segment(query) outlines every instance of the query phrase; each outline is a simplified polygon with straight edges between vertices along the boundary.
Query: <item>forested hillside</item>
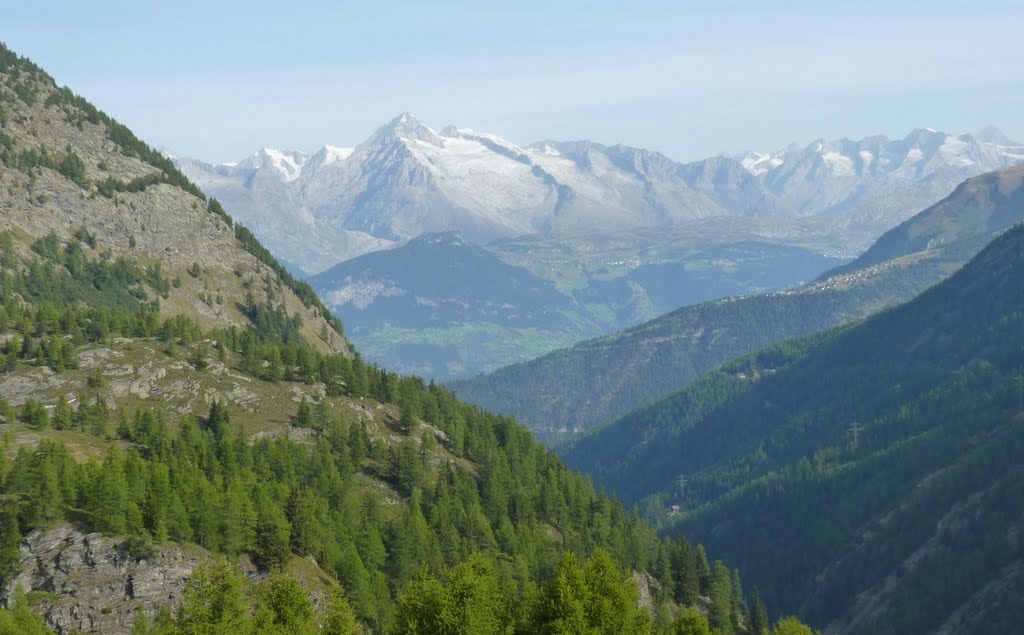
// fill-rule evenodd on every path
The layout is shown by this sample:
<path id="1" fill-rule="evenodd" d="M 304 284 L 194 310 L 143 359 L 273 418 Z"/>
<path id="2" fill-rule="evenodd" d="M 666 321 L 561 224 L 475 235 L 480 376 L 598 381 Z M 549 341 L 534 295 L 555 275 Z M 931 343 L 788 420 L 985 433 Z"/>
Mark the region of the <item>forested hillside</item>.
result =
<path id="1" fill-rule="evenodd" d="M 823 275 L 822 280 L 837 274 L 860 270 L 907 255 L 943 247 L 951 243 L 973 238 L 984 239 L 1020 220 L 1024 203 L 1024 166 L 1015 166 L 977 176 L 962 183 L 945 199 L 887 232 L 860 257 Z"/>
<path id="2" fill-rule="evenodd" d="M 908 300 L 958 269 L 998 233 L 1024 217 L 1022 201 L 1024 169 L 1010 168 L 971 179 L 947 198 L 882 237 L 868 253 L 885 252 L 891 259 L 869 258 L 862 263 L 837 269 L 827 278 L 793 291 L 735 298 L 685 307 L 619 334 L 592 340 L 450 386 L 463 398 L 482 407 L 515 416 L 545 441 L 556 443 L 610 421 L 681 388 L 726 361 L 791 337 L 801 336 L 864 317 L 877 310 Z M 934 239 L 913 242 L 896 251 L 883 246 L 900 242 L 900 235 L 931 236 L 940 227 L 941 235 Z"/>
<path id="3" fill-rule="evenodd" d="M 738 564 L 750 581 L 761 587 L 768 602 L 842 634 L 1012 632 L 1019 626 L 1024 565 L 1020 536 L 1024 525 L 1024 413 L 1022 409 L 1024 353 L 1024 226 L 1018 225 L 1002 235 L 952 277 L 908 303 L 858 323 L 766 349 L 730 363 L 658 403 L 635 412 L 576 443 L 564 458 L 629 503 L 639 502 L 645 514 L 665 529 L 680 529 Z"/>
<path id="4" fill-rule="evenodd" d="M 482 412 L 435 385 L 368 365 L 344 343 L 339 325 L 305 284 L 296 282 L 244 228 L 237 227 L 161 156 L 26 60 L 0 47 L 0 451 L 0 595 L 10 610 L 0 612 L 0 632 L 84 631 L 149 633 L 558 632 L 642 633 L 710 622 L 726 634 L 767 623 L 761 603 L 746 599 L 738 574 L 682 540 L 659 539 L 652 528 L 564 465 L 511 419 Z"/>

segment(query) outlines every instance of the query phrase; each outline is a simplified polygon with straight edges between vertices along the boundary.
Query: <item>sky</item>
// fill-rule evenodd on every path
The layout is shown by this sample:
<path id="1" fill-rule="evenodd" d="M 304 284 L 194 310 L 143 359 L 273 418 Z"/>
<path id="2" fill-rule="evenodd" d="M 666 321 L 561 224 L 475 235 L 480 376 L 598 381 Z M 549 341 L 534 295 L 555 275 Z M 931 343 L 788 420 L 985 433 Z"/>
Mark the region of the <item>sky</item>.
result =
<path id="1" fill-rule="evenodd" d="M 0 0 L 0 40 L 130 127 L 151 144 L 177 154 L 217 162 L 236 161 L 264 146 L 312 151 L 324 144 L 354 146 L 399 112 L 409 111 L 436 130 L 450 124 L 494 133 L 521 144 L 547 139 L 583 139 L 655 149 L 681 162 L 746 149 L 769 151 L 819 138 L 860 137 L 878 133 L 900 138 L 915 128 L 930 127 L 956 134 L 995 124 L 1012 138 L 1024 139 L 1024 2 L 1001 0 L 943 1 L 723 0 L 704 2 L 496 1 L 226 1 Z"/>

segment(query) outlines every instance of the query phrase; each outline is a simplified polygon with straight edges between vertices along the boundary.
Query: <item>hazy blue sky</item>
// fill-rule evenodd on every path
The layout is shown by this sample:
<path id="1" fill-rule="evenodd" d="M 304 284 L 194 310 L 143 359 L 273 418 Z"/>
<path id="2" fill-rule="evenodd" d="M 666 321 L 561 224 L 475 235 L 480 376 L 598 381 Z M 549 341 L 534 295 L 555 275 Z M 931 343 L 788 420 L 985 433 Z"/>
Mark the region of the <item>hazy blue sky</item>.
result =
<path id="1" fill-rule="evenodd" d="M 216 162 L 238 159 L 264 145 L 309 150 L 323 144 L 355 145 L 395 114 L 408 110 L 436 129 L 449 123 L 494 132 L 517 142 L 582 138 L 654 148 L 682 161 L 747 148 L 767 150 L 820 137 L 861 136 L 878 132 L 900 137 L 916 126 L 963 132 L 994 122 L 1012 137 L 1024 138 L 1024 2 L 974 0 L 970 2 L 829 1 L 581 2 L 286 2 L 104 1 L 0 0 L 0 38 L 156 145 Z"/>

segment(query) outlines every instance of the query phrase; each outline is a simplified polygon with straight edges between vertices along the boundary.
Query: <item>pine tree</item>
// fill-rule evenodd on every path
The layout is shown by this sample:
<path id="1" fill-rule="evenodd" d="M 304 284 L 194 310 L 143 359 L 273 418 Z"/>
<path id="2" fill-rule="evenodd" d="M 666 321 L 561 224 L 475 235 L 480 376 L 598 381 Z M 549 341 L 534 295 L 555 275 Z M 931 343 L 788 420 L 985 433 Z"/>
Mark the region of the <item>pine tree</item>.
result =
<path id="1" fill-rule="evenodd" d="M 400 442 L 397 447 L 389 452 L 389 461 L 392 478 L 400 491 L 408 496 L 413 490 L 420 485 L 423 479 L 423 465 L 415 440 L 407 437 Z"/>
<path id="2" fill-rule="evenodd" d="M 673 554 L 673 572 L 677 580 L 677 589 L 676 599 L 685 606 L 694 606 L 701 593 L 701 583 L 697 560 L 689 542 L 683 539 L 677 544 Z"/>
<path id="3" fill-rule="evenodd" d="M 482 555 L 474 554 L 465 562 L 437 577 L 423 572 L 406 587 L 399 597 L 395 632 L 404 635 L 447 633 L 455 635 L 493 635 L 510 632 L 508 600 L 502 589 L 494 565 Z"/>
<path id="4" fill-rule="evenodd" d="M 138 611 L 132 624 L 132 635 L 150 635 L 150 626 L 147 612 L 145 607 L 141 607 Z"/>
<path id="5" fill-rule="evenodd" d="M 16 417 L 16 414 L 14 408 L 7 399 L 0 397 L 0 418 L 2 418 L 5 423 L 13 423 Z"/>
<path id="6" fill-rule="evenodd" d="M 322 635 L 362 635 L 362 630 L 357 623 L 355 613 L 344 594 L 338 589 L 334 589 L 326 609 L 321 630 Z"/>
<path id="7" fill-rule="evenodd" d="M 706 557 L 705 550 L 702 544 L 698 544 L 695 551 L 695 556 L 696 566 L 698 573 L 701 594 L 706 596 L 710 594 L 711 576 L 711 568 Z"/>
<path id="8" fill-rule="evenodd" d="M 285 370 L 279 348 L 275 346 L 270 349 L 270 353 L 267 358 L 267 364 L 263 376 L 267 381 L 274 382 L 280 381 L 284 378 Z"/>
<path id="9" fill-rule="evenodd" d="M 244 633 L 250 631 L 249 607 L 245 597 L 244 580 L 240 573 L 225 561 L 221 560 L 198 567 L 185 587 L 183 604 L 179 607 L 175 624 L 178 630 L 187 633 Z"/>
<path id="10" fill-rule="evenodd" d="M 712 568 L 709 596 L 712 602 L 709 615 L 711 626 L 719 631 L 724 635 L 731 635 L 734 631 L 734 625 L 732 617 L 732 600 L 731 577 L 728 568 L 720 561 L 716 561 Z"/>
<path id="11" fill-rule="evenodd" d="M 73 425 L 74 412 L 71 407 L 65 395 L 61 394 L 58 399 L 54 409 L 52 420 L 53 429 L 62 430 L 70 429 Z"/>
<path id="12" fill-rule="evenodd" d="M 287 501 L 285 512 L 291 528 L 290 535 L 291 551 L 297 554 L 312 556 L 318 559 L 323 551 L 323 527 L 317 517 L 318 502 L 314 494 L 302 488 L 294 487 Z"/>
<path id="13" fill-rule="evenodd" d="M 590 629 L 587 622 L 586 611 L 587 592 L 584 568 L 572 553 L 567 551 L 563 555 L 555 575 L 545 584 L 532 618 L 532 632 L 542 634 L 552 634 L 589 633 Z"/>
<path id="14" fill-rule="evenodd" d="M 307 396 L 303 396 L 298 408 L 295 424 L 297 427 L 307 428 L 312 426 L 312 409 Z"/>
<path id="15" fill-rule="evenodd" d="M 394 582 L 400 586 L 411 577 L 413 570 L 418 566 L 430 563 L 437 563 L 440 559 L 440 553 L 433 535 L 421 511 L 420 493 L 417 489 L 406 503 L 399 523 L 395 527 L 395 533 L 391 543 L 389 568 Z"/>
<path id="16" fill-rule="evenodd" d="M 251 501 L 239 481 L 235 480 L 222 495 L 221 516 L 221 549 L 228 555 L 236 555 L 244 551 L 249 551 L 253 548 L 256 531 L 257 517 Z"/>
<path id="17" fill-rule="evenodd" d="M 652 626 L 650 616 L 646 609 L 640 607 L 638 601 L 639 594 L 635 583 L 630 575 L 616 567 L 607 551 L 602 548 L 597 550 L 588 561 L 586 572 L 587 591 L 589 596 L 586 604 L 587 620 L 591 629 L 595 632 L 612 634 L 637 635 L 650 632 Z"/>
<path id="18" fill-rule="evenodd" d="M 31 398 L 26 400 L 22 407 L 21 417 L 27 425 L 39 430 L 45 429 L 50 426 L 50 419 L 46 409 L 40 401 Z"/>
<path id="19" fill-rule="evenodd" d="M 263 569 L 274 569 L 283 565 L 286 561 L 290 552 L 291 538 L 291 528 L 283 511 L 276 505 L 265 497 L 261 497 L 258 501 L 254 554 L 257 562 Z"/>
<path id="20" fill-rule="evenodd" d="M 730 584 L 732 593 L 731 604 L 731 612 L 734 628 L 739 629 L 746 614 L 746 609 L 743 590 L 738 569 L 734 569 L 730 580 Z"/>
<path id="21" fill-rule="evenodd" d="M 6 588 L 7 582 L 17 574 L 20 560 L 20 546 L 22 538 L 18 525 L 15 510 L 12 508 L 0 510 L 0 588 Z"/>
<path id="22" fill-rule="evenodd" d="M 215 438 L 221 439 L 227 433 L 230 420 L 226 405 L 222 404 L 219 400 L 214 399 L 211 404 L 208 416 L 205 421 L 205 428 L 213 432 Z"/>
<path id="23" fill-rule="evenodd" d="M 168 467 L 162 463 L 151 466 L 149 477 L 146 499 L 143 510 L 143 518 L 146 527 L 155 540 L 159 542 L 166 541 L 170 535 L 169 510 L 171 491 Z"/>
<path id="24" fill-rule="evenodd" d="M 752 606 L 750 617 L 750 625 L 749 630 L 752 635 L 764 635 L 767 633 L 769 626 L 767 611 L 756 587 L 753 592 Z"/>
<path id="25" fill-rule="evenodd" d="M 31 484 L 31 493 L 32 503 L 23 509 L 22 522 L 27 526 L 33 526 L 46 525 L 60 520 L 64 514 L 65 496 L 58 461 L 63 457 L 52 451 L 53 445 L 45 446 L 41 444 L 43 451 L 37 457 L 38 465 Z"/>
<path id="26" fill-rule="evenodd" d="M 292 578 L 278 572 L 273 574 L 261 585 L 257 613 L 254 620 L 254 630 L 259 633 L 270 635 L 315 635 L 318 631 L 312 603 L 306 591 Z"/>
<path id="27" fill-rule="evenodd" d="M 92 513 L 93 521 L 99 530 L 111 533 L 125 533 L 128 521 L 127 515 L 128 486 L 126 477 L 121 468 L 121 462 L 117 456 L 111 453 L 104 462 L 97 479 L 92 497 Z"/>

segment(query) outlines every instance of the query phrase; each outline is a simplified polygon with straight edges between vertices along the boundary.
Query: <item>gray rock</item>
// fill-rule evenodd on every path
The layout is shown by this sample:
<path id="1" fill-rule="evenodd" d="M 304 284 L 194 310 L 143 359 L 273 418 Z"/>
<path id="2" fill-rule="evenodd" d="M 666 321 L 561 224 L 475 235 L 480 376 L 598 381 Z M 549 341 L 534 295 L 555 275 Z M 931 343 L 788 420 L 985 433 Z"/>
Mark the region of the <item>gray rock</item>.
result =
<path id="1" fill-rule="evenodd" d="M 127 550 L 123 541 L 96 533 L 84 534 L 68 525 L 48 530 L 35 530 L 26 536 L 21 548 L 21 573 L 2 590 L 0 598 L 6 603 L 18 589 L 53 594 L 40 602 L 39 608 L 48 625 L 62 635 L 77 631 L 112 633 L 129 632 L 137 614 L 144 609 L 151 616 L 165 604 L 173 611 L 181 602 L 183 588 L 193 571 L 211 556 L 198 549 L 189 550 L 174 544 L 160 544 L 151 558 L 138 558 Z"/>

